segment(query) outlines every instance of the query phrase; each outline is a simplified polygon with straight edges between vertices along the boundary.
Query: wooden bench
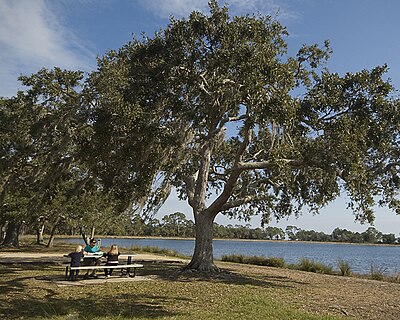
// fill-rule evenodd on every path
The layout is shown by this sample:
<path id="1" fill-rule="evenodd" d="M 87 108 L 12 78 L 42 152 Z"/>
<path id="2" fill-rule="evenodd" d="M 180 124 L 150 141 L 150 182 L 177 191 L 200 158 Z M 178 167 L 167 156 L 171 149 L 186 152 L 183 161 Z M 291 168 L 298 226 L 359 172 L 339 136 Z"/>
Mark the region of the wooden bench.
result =
<path id="1" fill-rule="evenodd" d="M 74 270 L 86 270 L 103 269 L 101 270 L 108 269 L 120 269 L 121 271 L 121 276 L 134 277 L 136 276 L 136 270 L 137 268 L 141 268 L 144 266 L 141 264 L 120 264 L 116 265 L 102 265 L 94 266 L 96 265 L 90 266 L 86 266 L 72 267 L 68 265 L 66 267 L 66 276 L 68 279 L 69 273 L 69 271 Z M 133 273 L 132 274 L 131 269 L 133 269 Z"/>

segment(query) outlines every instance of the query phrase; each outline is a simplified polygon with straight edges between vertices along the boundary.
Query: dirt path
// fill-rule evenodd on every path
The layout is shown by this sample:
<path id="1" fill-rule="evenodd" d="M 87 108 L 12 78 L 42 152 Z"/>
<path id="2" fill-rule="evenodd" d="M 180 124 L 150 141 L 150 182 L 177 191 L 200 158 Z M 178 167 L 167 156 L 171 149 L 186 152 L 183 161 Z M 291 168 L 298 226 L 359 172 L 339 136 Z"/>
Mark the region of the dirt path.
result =
<path id="1" fill-rule="evenodd" d="M 62 255 L 64 254 L 56 253 L 38 253 L 16 252 L 0 252 L 0 263 L 31 263 L 35 262 L 40 263 L 40 262 L 47 263 L 55 262 L 58 263 L 67 262 L 70 260 Z M 152 262 L 156 261 L 163 262 L 171 262 L 184 263 L 187 261 L 177 258 L 164 256 L 151 254 L 135 254 L 133 260 L 133 261 L 138 262 Z M 124 261 L 126 258 L 122 255 L 119 261 Z"/>

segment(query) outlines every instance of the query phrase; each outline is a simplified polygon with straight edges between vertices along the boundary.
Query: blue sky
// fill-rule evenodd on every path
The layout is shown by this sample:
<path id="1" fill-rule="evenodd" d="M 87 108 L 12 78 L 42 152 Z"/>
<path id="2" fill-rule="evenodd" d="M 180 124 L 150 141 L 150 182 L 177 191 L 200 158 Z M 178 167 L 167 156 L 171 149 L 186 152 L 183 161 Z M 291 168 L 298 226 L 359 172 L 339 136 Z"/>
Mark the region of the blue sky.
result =
<path id="1" fill-rule="evenodd" d="M 0 0 L 0 96 L 13 96 L 18 89 L 22 89 L 16 78 L 21 74 L 31 74 L 43 67 L 57 66 L 70 69 L 78 69 L 89 72 L 96 68 L 96 56 L 102 56 L 107 50 L 119 48 L 131 39 L 133 34 L 139 37 L 143 31 L 150 36 L 156 31 L 166 26 L 170 15 L 180 18 L 195 10 L 208 12 L 207 0 L 28 0 Z M 396 88 L 400 88 L 400 59 L 398 54 L 400 50 L 400 20 L 398 16 L 400 9 L 400 1 L 392 0 L 229 0 L 228 4 L 232 15 L 258 12 L 275 16 L 281 23 L 287 27 L 290 34 L 288 38 L 289 50 L 292 54 L 303 44 L 323 43 L 324 39 L 329 39 L 334 52 L 328 64 L 330 70 L 342 74 L 348 71 L 353 72 L 387 63 L 390 69 L 388 74 Z M 345 198 L 343 197 L 321 211 L 319 216 L 312 216 L 306 212 L 298 220 L 292 219 L 271 224 L 283 228 L 291 224 L 304 229 L 312 229 L 329 233 L 336 227 L 345 228 L 354 231 L 363 231 L 369 226 L 355 223 L 352 213 L 346 210 Z M 400 230 L 400 217 L 386 209 L 377 209 L 375 228 L 385 233 L 395 233 L 398 237 Z M 180 210 L 191 217 L 189 206 L 173 197 L 161 209 L 158 217 Z M 218 217 L 217 222 L 223 224 L 237 224 L 240 222 Z M 259 218 L 255 217 L 251 222 L 253 227 L 259 226 Z"/>

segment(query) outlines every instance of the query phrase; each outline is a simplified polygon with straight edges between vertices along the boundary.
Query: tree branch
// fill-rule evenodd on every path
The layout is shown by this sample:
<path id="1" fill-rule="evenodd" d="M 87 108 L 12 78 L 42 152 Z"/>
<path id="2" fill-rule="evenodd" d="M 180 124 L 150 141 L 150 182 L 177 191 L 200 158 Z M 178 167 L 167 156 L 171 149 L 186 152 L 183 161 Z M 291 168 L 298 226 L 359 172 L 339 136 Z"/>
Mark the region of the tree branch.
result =
<path id="1" fill-rule="evenodd" d="M 197 176 L 198 172 L 197 172 L 193 175 L 184 177 L 185 186 L 188 199 L 188 203 L 193 209 L 195 205 L 194 199 L 195 193 L 195 183 Z"/>
<path id="2" fill-rule="evenodd" d="M 222 206 L 221 211 L 226 211 L 240 206 L 246 204 L 256 201 L 260 201 L 265 200 L 265 197 L 255 196 L 247 196 L 242 198 L 234 200 L 228 202 Z"/>
<path id="3" fill-rule="evenodd" d="M 275 162 L 280 162 L 291 165 L 293 167 L 300 167 L 305 164 L 304 161 L 295 159 L 279 159 L 274 161 L 274 164 L 270 161 L 252 162 L 239 162 L 238 164 L 238 168 L 245 170 L 267 169 L 271 169 L 275 164 Z"/>
<path id="4" fill-rule="evenodd" d="M 220 212 L 222 207 L 227 201 L 232 194 L 234 188 L 239 177 L 243 170 L 239 166 L 239 164 L 245 151 L 247 147 L 250 142 L 252 132 L 251 125 L 248 121 L 245 125 L 244 139 L 237 152 L 235 158 L 235 162 L 232 169 L 231 173 L 226 183 L 222 192 L 218 198 L 209 206 L 208 210 L 215 215 Z"/>

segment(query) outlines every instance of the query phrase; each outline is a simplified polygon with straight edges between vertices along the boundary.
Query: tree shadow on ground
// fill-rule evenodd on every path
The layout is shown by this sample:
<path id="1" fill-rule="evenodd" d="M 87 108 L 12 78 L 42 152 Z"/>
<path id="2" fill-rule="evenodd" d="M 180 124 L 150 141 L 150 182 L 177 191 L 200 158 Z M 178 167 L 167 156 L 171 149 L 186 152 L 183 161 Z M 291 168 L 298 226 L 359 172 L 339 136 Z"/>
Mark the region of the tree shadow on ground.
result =
<path id="1" fill-rule="evenodd" d="M 26 265 L 12 264 L 14 265 L 4 265 L 0 266 L 0 273 L 2 274 L 2 278 L 0 280 L 0 296 L 5 296 L 10 293 L 24 292 L 27 286 L 26 281 L 34 279 L 35 271 L 46 272 L 53 272 L 52 266 L 32 265 L 34 264 Z M 21 276 L 19 275 L 27 271 L 32 272 L 32 276 Z M 51 294 L 52 292 L 48 293 Z"/>
<path id="2" fill-rule="evenodd" d="M 64 269 L 53 265 L 46 266 L 30 264 L 23 265 L 1 266 L 0 271 L 4 271 L 5 278 L 0 279 L 0 318 L 28 318 L 32 315 L 49 318 L 61 316 L 89 319 L 99 317 L 113 317 L 117 316 L 122 319 L 140 318 L 149 319 L 164 317 L 185 316 L 184 309 L 170 311 L 169 306 L 174 305 L 177 299 L 190 303 L 192 299 L 185 296 L 169 296 L 164 293 L 153 291 L 149 293 L 130 291 L 126 289 L 128 284 L 122 277 L 120 282 L 107 287 L 103 278 L 99 280 L 99 285 L 94 286 L 90 282 L 87 286 L 84 279 L 80 287 L 66 287 L 60 290 L 57 286 L 60 281 L 66 283 Z M 275 288 L 290 288 L 300 285 L 291 279 L 283 276 L 274 276 L 263 270 L 258 274 L 251 274 L 241 273 L 239 269 L 226 267 L 220 273 L 182 272 L 183 264 L 177 263 L 144 263 L 144 267 L 137 271 L 138 278 L 159 280 L 177 283 L 201 281 L 234 285 L 248 285 Z M 116 289 L 115 285 L 120 285 L 122 290 Z"/>
<path id="3" fill-rule="evenodd" d="M 66 277 L 62 273 L 58 274 L 59 269 L 52 266 L 44 267 L 40 265 L 16 265 L 2 266 L 3 276 L 0 280 L 0 319 L 9 319 L 39 317 L 51 318 L 59 316 L 65 316 L 77 318 L 90 319 L 99 317 L 110 318 L 117 317 L 123 319 L 139 318 L 148 319 L 164 317 L 172 317 L 184 314 L 184 310 L 177 312 L 165 309 L 173 301 L 179 300 L 186 301 L 191 299 L 184 297 L 170 297 L 154 292 L 154 294 L 143 294 L 123 290 L 119 292 L 114 289 L 104 292 L 107 287 L 102 285 L 103 290 L 102 294 L 97 294 L 96 287 L 90 285 L 72 289 L 66 288 L 61 291 L 53 284 Z M 47 281 L 48 285 L 43 285 L 43 281 Z"/>
<path id="4" fill-rule="evenodd" d="M 83 298 L 79 296 L 66 299 L 55 295 L 47 296 L 40 299 L 27 296 L 18 302 L 18 306 L 7 306 L 7 304 L 2 303 L 0 307 L 0 316 L 8 319 L 19 318 L 28 318 L 34 315 L 37 317 L 45 317 L 50 318 L 58 316 L 74 316 L 85 319 L 89 319 L 101 317 L 108 317 L 112 318 L 118 316 L 118 318 L 127 319 L 138 318 L 149 319 L 163 317 L 171 317 L 179 315 L 179 313 L 166 310 L 163 306 L 169 304 L 171 300 L 176 300 L 176 297 L 173 298 L 165 296 L 156 295 L 139 295 L 132 293 L 118 295 L 112 294 L 99 298 L 93 295 L 93 298 Z"/>
<path id="5" fill-rule="evenodd" d="M 304 285 L 307 283 L 296 281 L 284 276 L 275 276 L 267 273 L 267 272 L 260 274 L 244 274 L 233 268 L 225 267 L 219 272 L 212 273 L 184 270 L 182 264 L 168 263 L 169 264 L 154 263 L 152 264 L 146 264 L 142 271 L 140 269 L 140 275 L 147 276 L 155 276 L 160 279 L 171 281 L 178 281 L 182 282 L 193 281 L 207 281 L 239 285 L 249 285 L 265 287 L 281 287 L 290 288 L 299 285 Z"/>

